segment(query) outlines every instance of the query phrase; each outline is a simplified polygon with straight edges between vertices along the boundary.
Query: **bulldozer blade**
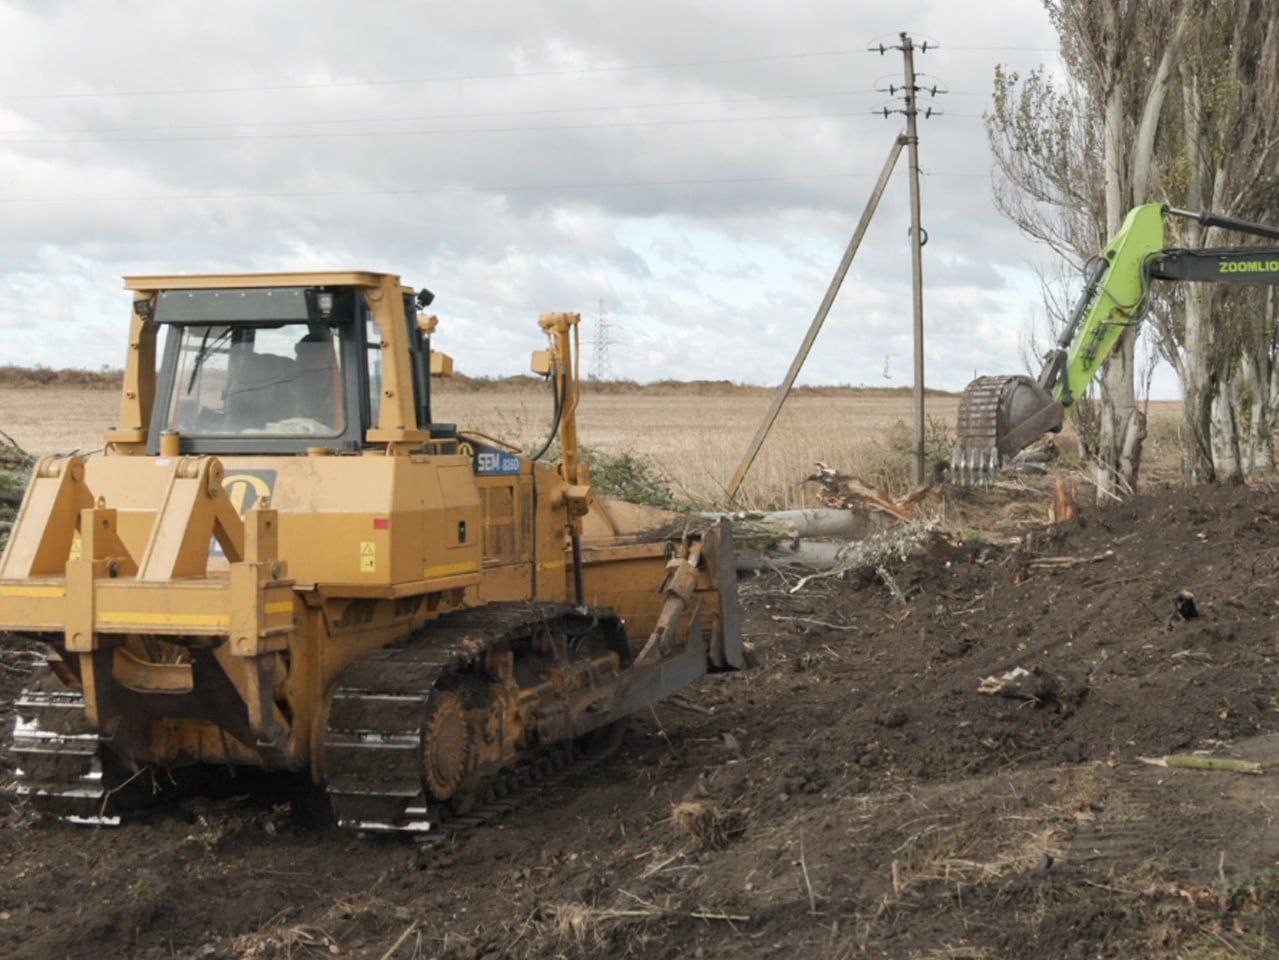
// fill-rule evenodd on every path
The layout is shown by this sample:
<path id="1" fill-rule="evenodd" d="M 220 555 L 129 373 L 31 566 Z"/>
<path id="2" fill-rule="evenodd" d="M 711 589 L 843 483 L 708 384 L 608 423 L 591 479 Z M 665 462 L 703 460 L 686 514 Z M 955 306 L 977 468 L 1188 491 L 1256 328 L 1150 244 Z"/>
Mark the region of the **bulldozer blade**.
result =
<path id="1" fill-rule="evenodd" d="M 1026 375 L 980 377 L 969 384 L 963 393 L 958 416 L 958 437 L 952 461 L 952 477 L 959 485 L 971 485 L 989 482 L 997 471 L 1020 451 L 1046 433 L 1060 431 L 1064 417 L 1064 408 L 1034 380 Z"/>

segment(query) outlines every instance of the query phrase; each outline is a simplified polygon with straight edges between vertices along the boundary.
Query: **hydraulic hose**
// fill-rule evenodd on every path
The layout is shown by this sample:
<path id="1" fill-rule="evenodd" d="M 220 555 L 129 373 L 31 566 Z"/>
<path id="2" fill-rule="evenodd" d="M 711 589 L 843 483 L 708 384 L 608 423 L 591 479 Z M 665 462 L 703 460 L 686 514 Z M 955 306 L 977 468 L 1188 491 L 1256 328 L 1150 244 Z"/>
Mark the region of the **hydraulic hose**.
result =
<path id="1" fill-rule="evenodd" d="M 582 567 L 582 556 L 580 536 L 575 526 L 570 529 L 570 537 L 573 566 L 574 586 L 577 606 L 585 606 L 584 579 Z"/>
<path id="2" fill-rule="evenodd" d="M 556 377 L 552 376 L 551 385 L 553 396 L 553 416 L 550 431 L 544 444 L 537 453 L 532 456 L 531 460 L 538 461 L 546 454 L 557 436 L 563 411 L 561 394 Z"/>

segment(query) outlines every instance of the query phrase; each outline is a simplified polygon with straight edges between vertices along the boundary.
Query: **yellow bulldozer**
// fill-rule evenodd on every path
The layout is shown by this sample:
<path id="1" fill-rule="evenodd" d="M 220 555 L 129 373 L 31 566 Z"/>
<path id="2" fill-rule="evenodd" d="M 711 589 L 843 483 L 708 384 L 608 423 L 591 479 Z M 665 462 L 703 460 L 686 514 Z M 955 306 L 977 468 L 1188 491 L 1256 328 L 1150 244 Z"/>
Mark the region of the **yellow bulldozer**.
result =
<path id="1" fill-rule="evenodd" d="M 578 443 L 577 314 L 546 314 L 539 320 L 549 346 L 533 355 L 533 369 L 551 384 L 556 464 L 432 418 L 431 379 L 452 373 L 452 359 L 431 349 L 430 295 L 381 272 L 126 277 L 133 307 L 119 418 L 97 455 L 43 458 L 34 470 L 0 564 L 0 630 L 46 641 L 49 659 L 16 704 L 17 789 L 39 810 L 77 822 L 112 823 L 179 770 L 214 765 L 311 774 L 339 825 L 358 831 L 428 831 L 502 797 L 530 769 L 561 763 L 585 742 L 608 738 L 626 718 L 712 671 L 743 666 L 731 530 L 727 524 L 644 517 L 594 495 Z"/>

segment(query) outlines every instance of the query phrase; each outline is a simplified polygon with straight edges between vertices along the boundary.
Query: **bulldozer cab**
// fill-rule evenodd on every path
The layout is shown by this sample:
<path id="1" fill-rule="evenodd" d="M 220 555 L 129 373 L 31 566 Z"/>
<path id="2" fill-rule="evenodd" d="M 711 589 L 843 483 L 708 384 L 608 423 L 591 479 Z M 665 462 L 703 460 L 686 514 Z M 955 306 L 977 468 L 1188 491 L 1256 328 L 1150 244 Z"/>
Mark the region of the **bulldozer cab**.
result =
<path id="1" fill-rule="evenodd" d="M 383 274 L 313 274 L 266 277 L 209 278 L 129 278 L 127 285 L 135 291 L 135 344 L 148 347 L 155 359 L 149 368 L 143 357 L 128 375 L 139 390 L 126 392 L 124 421 L 141 427 L 130 436 L 112 437 L 150 455 L 263 455 L 300 454 L 321 449 L 347 453 L 387 441 L 423 441 L 431 438 L 429 338 L 418 321 L 414 292 Z"/>

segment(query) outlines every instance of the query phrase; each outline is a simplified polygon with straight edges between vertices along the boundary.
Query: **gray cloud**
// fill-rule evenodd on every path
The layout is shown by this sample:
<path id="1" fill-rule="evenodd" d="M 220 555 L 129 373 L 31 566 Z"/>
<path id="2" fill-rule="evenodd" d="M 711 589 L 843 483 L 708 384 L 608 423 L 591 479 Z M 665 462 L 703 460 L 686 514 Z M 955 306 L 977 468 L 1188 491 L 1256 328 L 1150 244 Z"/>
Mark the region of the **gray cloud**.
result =
<path id="1" fill-rule="evenodd" d="M 0 3 L 0 32 L 11 40 L 0 78 L 0 362 L 101 365 L 122 356 L 125 303 L 120 274 L 356 266 L 393 271 L 440 294 L 441 341 L 468 373 L 516 373 L 536 339 L 533 320 L 543 310 L 571 308 L 592 316 L 601 298 L 622 332 L 614 370 L 632 378 L 713 377 L 776 382 L 818 302 L 899 122 L 870 117 L 876 80 L 899 77 L 900 58 L 861 52 L 867 40 L 906 25 L 944 42 L 919 62 L 956 92 L 922 129 L 931 381 L 958 388 L 973 372 L 1019 369 L 1018 343 L 1036 292 L 1027 261 L 1039 255 L 992 209 L 985 138 L 980 115 L 995 61 L 1029 66 L 1053 55 L 1032 50 L 964 50 L 965 46 L 1052 47 L 1053 34 L 1038 5 L 1020 0 L 974 3 L 910 0 L 885 11 L 883 3 L 568 2 L 434 4 L 307 2 L 154 5 L 137 2 L 17 3 Z M 887 354 L 896 384 L 908 379 L 910 354 L 906 184 L 899 170 L 804 377 L 809 382 L 880 382 Z M 354 82 L 514 73 L 538 76 L 359 85 Z M 154 92 L 134 96 L 65 96 L 105 91 Z M 781 54 L 853 51 L 791 58 Z"/>

